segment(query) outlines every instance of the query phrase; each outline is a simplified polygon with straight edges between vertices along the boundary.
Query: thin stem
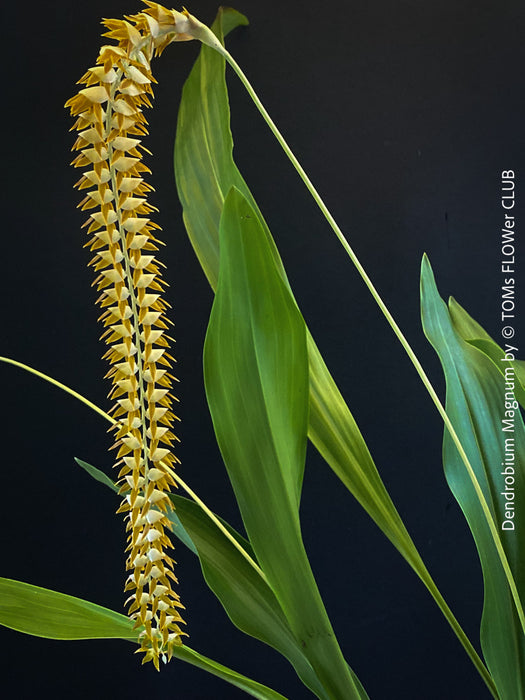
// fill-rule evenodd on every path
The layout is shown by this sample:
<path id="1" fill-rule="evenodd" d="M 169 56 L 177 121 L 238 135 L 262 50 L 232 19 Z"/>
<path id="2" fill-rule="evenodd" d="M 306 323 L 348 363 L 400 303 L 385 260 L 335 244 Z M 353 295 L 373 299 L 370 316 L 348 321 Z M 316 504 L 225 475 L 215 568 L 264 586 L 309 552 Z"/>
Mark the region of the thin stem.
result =
<path id="1" fill-rule="evenodd" d="M 203 511 L 259 575 L 267 585 L 268 583 L 267 577 L 262 570 L 250 555 L 234 537 L 200 498 L 182 479 L 179 475 L 174 472 L 169 465 L 161 462 L 179 484 L 200 507 Z M 69 394 L 93 410 L 113 425 L 121 426 L 120 422 L 105 412 L 85 397 L 59 381 L 29 366 L 10 358 L 0 356 L 0 362 L 10 364 L 22 369 L 48 382 L 54 386 Z"/>
<path id="2" fill-rule="evenodd" d="M 66 385 L 51 377 L 29 366 L 10 358 L 0 356 L 0 361 L 9 364 L 13 365 L 26 371 L 50 383 L 56 387 L 69 394 L 83 403 L 107 420 L 114 424 L 118 422 L 97 406 L 82 395 Z"/>
<path id="3" fill-rule="evenodd" d="M 425 577 L 418 574 L 434 599 L 470 658 L 475 667 L 491 693 L 495 700 L 499 700 L 499 695 L 495 684 L 490 673 L 470 641 L 463 629 L 446 602 L 427 569 L 424 567 Z"/>
<path id="4" fill-rule="evenodd" d="M 232 536 L 227 529 L 216 516 L 197 495 L 182 479 L 175 471 L 169 471 L 177 482 L 200 507 L 222 532 L 226 536 L 245 558 L 250 557 L 244 549 L 236 539 L 232 537 Z M 253 559 L 249 558 L 249 562 L 251 565 L 265 582 L 269 585 L 266 575 Z"/>
<path id="5" fill-rule="evenodd" d="M 221 46 L 219 51 L 233 69 L 245 87 L 251 98 L 294 167 L 356 268 L 393 331 L 409 357 L 436 407 L 456 447 L 471 480 L 485 516 L 499 557 L 509 585 L 522 627 L 525 634 L 525 615 L 513 576 L 495 524 L 489 507 L 473 469 L 459 438 L 441 402 L 428 377 L 405 336 L 399 327 L 343 233 L 311 181 L 258 97 L 241 68 L 227 50 Z"/>

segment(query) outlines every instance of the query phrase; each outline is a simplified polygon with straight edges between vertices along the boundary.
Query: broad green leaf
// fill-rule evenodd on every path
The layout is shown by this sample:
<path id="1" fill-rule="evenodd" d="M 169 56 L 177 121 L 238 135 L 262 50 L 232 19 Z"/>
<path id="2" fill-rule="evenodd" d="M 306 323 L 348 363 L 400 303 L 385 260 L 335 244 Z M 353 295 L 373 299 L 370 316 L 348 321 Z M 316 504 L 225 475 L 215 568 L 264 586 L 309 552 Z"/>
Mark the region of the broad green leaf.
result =
<path id="1" fill-rule="evenodd" d="M 90 602 L 68 595 L 22 582 L 0 577 L 0 624 L 17 631 L 30 635 L 59 640 L 76 640 L 114 638 L 133 642 L 137 642 L 138 631 L 133 629 L 133 622 L 126 616 Z M 284 696 L 200 654 L 184 645 L 174 650 L 174 657 L 200 668 L 242 689 L 250 695 L 261 700 L 287 700 Z M 107 476 L 103 483 L 109 486 Z M 88 470 L 96 479 L 94 471 Z"/>
<path id="2" fill-rule="evenodd" d="M 216 289 L 219 270 L 219 224 L 226 195 L 233 185 L 242 192 L 253 209 L 264 232 L 276 269 L 289 289 L 289 284 L 275 243 L 260 211 L 233 159 L 233 143 L 230 127 L 230 117 L 224 60 L 214 49 L 204 46 L 184 87 L 180 106 L 175 147 L 175 170 L 178 192 L 183 208 L 183 215 L 188 235 L 212 289 Z M 490 684 L 486 670 L 436 587 L 388 494 L 362 436 L 351 413 L 324 362 L 311 335 L 307 332 L 309 367 L 309 415 L 308 436 L 330 467 L 408 562 L 427 587 L 486 681 Z M 222 42 L 226 30 L 247 22 L 237 12 L 222 8 L 212 28 Z"/>
<path id="3" fill-rule="evenodd" d="M 452 297 L 449 301 L 449 310 L 454 327 L 463 339 L 479 349 L 491 359 L 500 373 L 505 377 L 505 369 L 511 368 L 516 380 L 514 391 L 518 401 L 525 409 L 525 360 L 510 360 L 510 353 L 515 356 L 517 350 L 511 342 L 505 345 L 507 352 L 496 343 L 490 336 Z"/>
<path id="4" fill-rule="evenodd" d="M 422 317 L 425 334 L 440 357 L 447 383 L 447 412 L 470 460 L 494 520 L 519 593 L 522 608 L 525 588 L 525 430 L 517 403 L 511 411 L 505 406 L 505 383 L 500 371 L 489 356 L 462 338 L 454 324 L 452 315 L 438 294 L 430 264 L 425 256 L 422 267 L 421 288 Z M 525 635 L 490 530 L 469 476 L 447 431 L 444 437 L 443 458 L 447 482 L 464 513 L 475 540 L 482 567 L 485 591 L 481 630 L 481 644 L 487 664 L 496 684 L 501 700 L 523 700 L 525 696 Z M 502 420 L 513 418 L 507 425 Z M 458 320 L 458 308 L 453 317 Z"/>
<path id="5" fill-rule="evenodd" d="M 293 298 L 275 266 L 268 240 L 256 214 L 239 190 L 232 188 L 225 201 L 220 227 L 220 273 L 204 347 L 204 372 L 206 392 L 217 440 L 232 483 L 251 545 L 293 632 L 329 696 L 335 698 L 358 698 L 359 694 L 339 648 L 318 591 L 302 541 L 299 519 L 299 503 L 306 448 L 308 408 L 308 363 L 305 324 Z"/>
<path id="6" fill-rule="evenodd" d="M 0 577 L 0 624 L 23 633 L 46 638 L 67 640 L 117 638 L 136 641 L 137 634 L 130 619 L 123 615 L 100 606 L 78 598 L 29 584 Z"/>

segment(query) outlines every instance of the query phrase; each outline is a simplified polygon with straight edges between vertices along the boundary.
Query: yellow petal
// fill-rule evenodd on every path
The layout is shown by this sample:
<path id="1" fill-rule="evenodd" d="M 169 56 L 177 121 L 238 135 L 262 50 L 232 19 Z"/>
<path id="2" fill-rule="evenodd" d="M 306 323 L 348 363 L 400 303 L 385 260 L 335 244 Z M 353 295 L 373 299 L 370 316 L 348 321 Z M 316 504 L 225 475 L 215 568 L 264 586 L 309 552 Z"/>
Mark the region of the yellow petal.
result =
<path id="1" fill-rule="evenodd" d="M 113 162 L 113 167 L 119 172 L 128 172 L 136 165 L 140 162 L 140 158 L 132 157 L 121 156 Z"/>
<path id="2" fill-rule="evenodd" d="M 122 438 L 122 443 L 128 447 L 132 450 L 136 450 L 140 449 L 141 445 L 140 441 L 134 436 L 127 436 Z"/>
<path id="3" fill-rule="evenodd" d="M 138 303 L 141 308 L 143 308 L 151 306 L 160 298 L 160 294 L 144 294 L 141 300 L 139 297 Z"/>
<path id="4" fill-rule="evenodd" d="M 142 320 L 143 325 L 149 326 L 150 325 L 154 325 L 159 319 L 162 315 L 162 312 L 155 311 L 151 311 L 146 314 Z"/>
<path id="5" fill-rule="evenodd" d="M 135 285 L 138 289 L 147 287 L 151 285 L 154 280 L 156 276 L 155 274 L 145 273 L 139 270 L 139 275 L 137 280 L 135 281 Z M 156 341 L 151 341 L 154 342 Z"/>
<path id="6" fill-rule="evenodd" d="M 130 360 L 129 361 L 121 362 L 114 365 L 115 368 L 125 376 L 128 377 L 134 375 L 137 371 L 138 367 L 133 363 L 132 365 Z"/>
<path id="7" fill-rule="evenodd" d="M 124 398 L 126 399 L 121 399 L 116 402 L 123 407 L 126 411 L 130 412 L 138 410 L 140 407 L 140 403 L 138 398 L 134 398 L 132 402 L 129 398 Z"/>
<path id="8" fill-rule="evenodd" d="M 136 233 L 143 229 L 149 222 L 150 220 L 146 218 L 134 217 L 128 217 L 123 223 L 123 228 L 127 231 L 132 233 Z M 145 257 L 150 257 L 150 262 L 154 259 L 153 256 L 142 256 Z"/>
<path id="9" fill-rule="evenodd" d="M 131 243 L 129 247 L 132 250 L 138 250 L 144 247 L 150 239 L 148 236 L 141 234 L 136 234 L 133 238 Z M 149 286 L 147 285 L 139 285 L 142 286 Z M 139 286 L 138 284 L 135 286 Z M 137 201 L 139 200 L 134 200 Z"/>
<path id="10" fill-rule="evenodd" d="M 163 559 L 163 555 L 162 554 L 159 550 L 155 549 L 150 549 L 150 550 L 147 555 L 148 560 L 151 562 L 155 562 L 159 561 Z M 162 494 L 162 497 L 166 497 L 166 494 Z"/>
<path id="11" fill-rule="evenodd" d="M 136 83 L 141 84 L 146 84 L 151 83 L 151 79 L 144 75 L 136 66 L 130 65 L 125 68 L 125 73 L 126 77 Z"/>
<path id="12" fill-rule="evenodd" d="M 158 440 L 162 438 L 168 431 L 169 433 L 169 428 L 157 426 L 154 422 L 147 430 L 147 434 L 148 438 Z"/>
<path id="13" fill-rule="evenodd" d="M 96 164 L 107 160 L 108 156 L 107 149 L 103 147 L 100 150 L 100 151 L 94 148 L 83 149 L 81 155 L 85 157 L 89 163 Z"/>
<path id="14" fill-rule="evenodd" d="M 168 498 L 168 494 L 163 491 L 159 491 L 159 489 L 153 489 L 151 496 L 147 499 L 151 503 L 157 503 L 160 501 L 165 500 L 163 499 Z"/>
<path id="15" fill-rule="evenodd" d="M 142 205 L 147 201 L 146 198 L 128 197 L 122 204 L 120 208 L 125 211 L 131 211 L 137 208 Z M 135 248 L 141 247 L 143 246 L 135 246 Z"/>
<path id="16" fill-rule="evenodd" d="M 127 151 L 137 147 L 141 143 L 140 139 L 137 139 L 119 136 L 111 141 L 111 146 L 115 149 L 121 151 Z"/>
<path id="17" fill-rule="evenodd" d="M 146 268 L 153 263 L 155 259 L 153 255 L 147 256 L 149 255 L 141 255 L 139 259 L 130 261 L 132 267 L 136 269 L 142 269 Z M 146 220 L 142 219 L 142 221 L 150 221 Z M 149 323 L 145 325 L 150 325 Z M 124 226 L 125 228 L 125 223 Z"/>
<path id="18" fill-rule="evenodd" d="M 130 337 L 132 336 L 132 332 L 123 324 L 117 324 L 110 326 L 111 331 L 121 337 Z"/>
<path id="19" fill-rule="evenodd" d="M 124 379 L 116 381 L 115 383 L 128 394 L 137 391 L 137 382 L 134 376 L 132 378 Z"/>
<path id="20" fill-rule="evenodd" d="M 111 202 L 115 198 L 113 193 L 108 187 L 104 192 L 102 197 L 101 192 L 97 190 L 95 191 L 89 192 L 87 196 L 91 198 L 94 202 L 100 205 L 107 204 Z"/>
<path id="21" fill-rule="evenodd" d="M 137 110 L 132 108 L 128 103 L 128 102 L 123 99 L 117 99 L 111 102 L 111 107 L 113 111 L 119 114 L 123 115 L 127 117 L 131 117 L 132 115 L 136 114 Z"/>
<path id="22" fill-rule="evenodd" d="M 101 274 L 104 278 L 113 283 L 122 282 L 123 278 L 122 273 L 115 269 L 111 269 L 102 272 Z"/>
<path id="23" fill-rule="evenodd" d="M 158 462 L 164 459 L 169 455 L 170 451 L 164 448 L 157 448 L 149 455 L 154 462 Z M 161 476 L 165 476 L 165 474 L 161 472 Z M 160 471 L 159 469 L 154 471 Z M 154 470 L 149 470 L 152 471 Z"/>
<path id="24" fill-rule="evenodd" d="M 90 128 L 78 133 L 79 138 L 90 144 L 97 144 L 103 142 L 103 137 L 96 128 Z"/>
<path id="25" fill-rule="evenodd" d="M 123 178 L 121 182 L 119 187 L 120 191 L 125 193 L 129 193 L 136 189 L 143 181 L 143 178 Z"/>
<path id="26" fill-rule="evenodd" d="M 156 363 L 162 357 L 165 352 L 165 348 L 157 348 L 153 349 L 151 348 L 146 350 L 145 363 Z"/>
<path id="27" fill-rule="evenodd" d="M 165 389 L 154 388 L 148 397 L 149 402 L 155 404 L 156 404 L 164 397 L 165 397 L 169 390 Z"/>
<path id="28" fill-rule="evenodd" d="M 79 94 L 83 96 L 93 103 L 97 103 L 101 104 L 108 100 L 108 92 L 104 86 L 93 86 L 80 90 Z"/>
<path id="29" fill-rule="evenodd" d="M 106 72 L 103 66 L 96 66 L 88 70 L 98 81 L 105 83 L 112 83 L 117 79 L 117 75 L 114 69 L 110 69 L 110 70 Z"/>
<path id="30" fill-rule="evenodd" d="M 93 171 L 84 172 L 83 175 L 91 182 L 96 185 L 107 183 L 111 179 L 111 175 L 109 169 L 105 167 L 101 169 L 100 174 L 93 170 Z"/>
<path id="31" fill-rule="evenodd" d="M 146 521 L 150 524 L 154 524 L 167 517 L 160 511 L 152 509 L 148 511 L 147 515 L 145 517 Z M 155 565 L 150 573 L 153 577 L 158 578 L 163 573 Z M 151 478 L 151 471 L 155 471 L 150 469 L 149 474 L 149 478 Z M 156 570 L 156 572 L 153 571 Z"/>

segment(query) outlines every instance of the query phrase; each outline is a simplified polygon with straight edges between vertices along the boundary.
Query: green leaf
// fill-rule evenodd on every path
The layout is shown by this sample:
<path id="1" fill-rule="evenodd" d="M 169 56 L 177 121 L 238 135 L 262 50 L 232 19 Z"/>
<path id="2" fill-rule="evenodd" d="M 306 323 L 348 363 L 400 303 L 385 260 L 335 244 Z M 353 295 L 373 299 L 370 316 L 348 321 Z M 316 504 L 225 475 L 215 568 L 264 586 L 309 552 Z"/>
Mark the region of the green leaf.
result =
<path id="1" fill-rule="evenodd" d="M 489 356 L 462 338 L 453 321 L 462 321 L 463 332 L 467 334 L 465 320 L 454 305 L 454 316 L 439 296 L 429 262 L 425 256 L 422 266 L 421 289 L 422 317 L 425 333 L 439 356 L 445 373 L 447 388 L 446 409 L 470 461 L 489 507 L 512 572 L 517 590 L 521 596 L 520 607 L 523 615 L 523 593 L 525 589 L 525 569 L 523 565 L 525 554 L 525 429 L 517 403 L 512 412 L 512 430 L 505 430 L 505 383 L 500 370 Z M 481 642 L 487 664 L 496 684 L 501 700 L 523 700 L 525 696 L 525 634 L 492 535 L 471 480 L 447 431 L 444 438 L 443 457 L 447 482 L 464 513 L 475 540 L 483 571 L 485 594 L 481 628 Z M 514 515 L 507 519 L 506 513 Z"/>
<path id="2" fill-rule="evenodd" d="M 191 664 L 214 675 L 243 690 L 248 694 L 261 700 L 287 700 L 283 695 L 271 689 L 232 670 L 225 666 L 202 655 L 185 645 L 176 648 L 173 653 L 174 657 Z"/>
<path id="3" fill-rule="evenodd" d="M 172 501 L 181 520 L 196 546 L 206 582 L 220 601 L 232 622 L 242 631 L 262 641 L 277 650 L 291 662 L 302 682 L 320 698 L 324 700 L 328 697 L 290 629 L 283 612 L 271 588 L 205 514 L 199 506 L 183 497 L 172 495 Z M 222 519 L 223 524 L 251 556 L 255 556 L 249 542 L 242 537 Z"/>
<path id="4" fill-rule="evenodd" d="M 277 271 L 289 289 L 289 284 L 278 252 L 268 227 L 234 161 L 227 88 L 225 78 L 225 62 L 221 55 L 209 47 L 203 46 L 193 69 L 184 86 L 179 113 L 175 146 L 175 174 L 187 232 L 196 254 L 212 288 L 216 289 L 219 270 L 219 225 L 225 198 L 232 185 L 242 192 L 254 211 L 264 232 Z M 436 587 L 386 490 L 364 440 L 352 415 L 323 360 L 311 335 L 307 332 L 309 367 L 309 438 L 334 472 L 407 561 L 427 587 L 489 686 L 488 673 Z M 245 23 L 237 13 L 222 8 L 213 26 L 216 34 L 222 42 L 228 20 L 229 28 Z"/>
<path id="5" fill-rule="evenodd" d="M 18 581 L 0 578 L 0 624 L 17 631 L 30 635 L 59 640 L 116 639 L 137 642 L 138 630 L 133 630 L 133 622 L 126 616 L 90 602 L 72 596 Z M 175 649 L 174 657 L 198 667 L 242 689 L 254 697 L 264 700 L 287 700 L 284 696 L 204 656 L 184 645 Z M 99 480 L 108 485 L 109 479 Z M 89 470 L 90 474 L 97 478 L 93 471 Z"/>
<path id="6" fill-rule="evenodd" d="M 66 640 L 117 638 L 133 641 L 137 640 L 137 632 L 133 630 L 133 623 L 126 616 L 81 599 L 29 584 L 0 577 L 0 624 L 23 633 L 46 638 Z"/>
<path id="7" fill-rule="evenodd" d="M 513 360 L 509 361 L 509 357 L 506 353 L 474 319 L 463 309 L 452 297 L 449 301 L 449 312 L 456 331 L 460 334 L 462 338 L 481 351 L 491 359 L 500 373 L 504 376 L 506 368 L 511 367 L 516 378 L 515 395 L 520 404 L 525 408 L 525 360 Z M 513 354 L 518 351 L 509 342 L 507 350 Z"/>
<path id="8" fill-rule="evenodd" d="M 233 146 L 229 123 L 228 97 L 224 77 L 224 59 L 213 49 L 203 45 L 198 59 L 184 87 L 178 117 L 177 137 L 175 147 L 175 171 L 179 196 L 183 206 L 183 218 L 191 243 L 212 288 L 216 289 L 219 267 L 219 246 L 218 227 L 225 196 L 233 184 L 243 190 L 248 190 L 233 161 L 232 154 Z M 248 24 L 246 17 L 233 9 L 221 7 L 212 28 L 222 42 L 224 35 L 238 26 Z"/>
<path id="9" fill-rule="evenodd" d="M 119 490 L 116 485 L 105 473 L 86 462 L 77 458 L 74 458 L 77 464 L 90 474 L 95 480 L 102 484 L 107 486 L 117 494 Z"/>
<path id="10" fill-rule="evenodd" d="M 292 296 L 277 271 L 268 241 L 254 210 L 239 191 L 232 188 L 225 201 L 220 227 L 220 274 L 204 347 L 204 372 L 207 397 L 218 443 L 229 474 L 252 547 L 295 636 L 330 697 L 347 699 L 359 696 L 336 640 L 314 580 L 301 538 L 299 518 L 299 503 L 305 456 L 308 410 L 308 366 L 305 324 Z"/>
<path id="11" fill-rule="evenodd" d="M 270 645 L 289 660 L 304 684 L 322 700 L 328 697 L 293 634 L 278 601 L 268 584 L 260 577 L 239 552 L 222 534 L 197 504 L 184 497 L 172 495 L 172 500 L 180 519 L 196 546 L 206 582 L 218 598 L 233 623 L 242 631 Z M 255 556 L 250 543 L 221 518 L 223 524 L 251 556 Z M 368 696 L 352 672 L 362 700 L 367 700 Z"/>

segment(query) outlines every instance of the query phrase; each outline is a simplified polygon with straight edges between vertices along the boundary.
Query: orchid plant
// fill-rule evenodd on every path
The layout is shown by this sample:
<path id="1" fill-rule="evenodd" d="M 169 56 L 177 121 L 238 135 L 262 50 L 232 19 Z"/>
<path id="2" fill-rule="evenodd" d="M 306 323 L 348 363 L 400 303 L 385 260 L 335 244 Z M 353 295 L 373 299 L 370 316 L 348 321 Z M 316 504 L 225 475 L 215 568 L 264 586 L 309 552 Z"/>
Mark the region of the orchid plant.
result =
<path id="1" fill-rule="evenodd" d="M 132 643 L 158 670 L 170 661 L 191 663 L 258 698 L 284 698 L 280 693 L 196 652 L 188 642 L 172 549 L 186 546 L 198 556 L 207 585 L 220 601 L 234 626 L 277 650 L 291 663 L 306 689 L 322 700 L 362 700 L 369 695 L 343 654 L 317 586 L 302 538 L 299 510 L 308 439 L 428 589 L 494 699 L 525 700 L 525 538 L 525 430 L 519 406 L 525 407 L 525 366 L 508 342 L 501 348 L 457 302 L 441 300 L 427 256 L 421 266 L 421 312 L 424 332 L 441 360 L 448 394 L 444 407 L 418 359 L 341 230 L 242 71 L 225 47 L 224 36 L 248 20 L 235 10 L 222 7 L 211 30 L 192 15 L 145 0 L 142 12 L 117 20 L 104 20 L 108 40 L 67 105 L 75 120 L 74 166 L 80 169 L 81 210 L 89 212 L 85 221 L 106 351 L 112 408 L 100 408 L 54 379 L 10 358 L 0 358 L 56 385 L 97 412 L 112 426 L 116 468 L 113 478 L 85 461 L 76 460 L 90 475 L 118 493 L 127 534 L 126 569 L 127 615 L 68 595 L 6 578 L 0 579 L 0 623 L 19 632 L 54 639 L 118 638 Z M 237 75 L 350 258 L 417 371 L 444 424 L 443 460 L 446 479 L 468 522 L 481 560 L 485 594 L 480 640 L 484 658 L 479 655 L 437 587 L 391 499 L 354 418 L 328 370 L 300 312 L 270 230 L 234 161 L 224 64 L 228 63 Z M 201 53 L 184 87 L 177 126 L 175 173 L 186 229 L 202 269 L 215 295 L 204 346 L 205 389 L 216 438 L 246 530 L 240 534 L 198 497 L 198 483 L 187 484 L 179 474 L 178 465 L 170 309 L 163 295 L 166 285 L 158 253 L 163 241 L 149 197 L 152 187 L 149 168 L 142 161 L 147 135 L 146 115 L 155 82 L 151 64 L 172 42 L 201 41 Z"/>

